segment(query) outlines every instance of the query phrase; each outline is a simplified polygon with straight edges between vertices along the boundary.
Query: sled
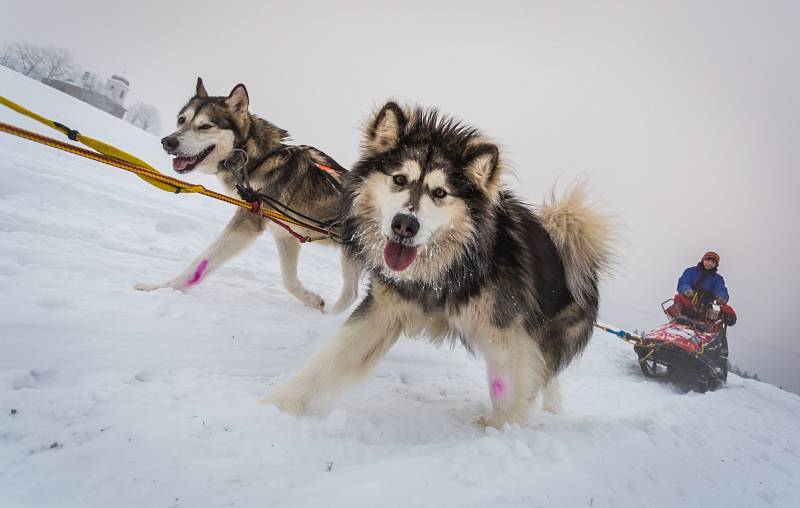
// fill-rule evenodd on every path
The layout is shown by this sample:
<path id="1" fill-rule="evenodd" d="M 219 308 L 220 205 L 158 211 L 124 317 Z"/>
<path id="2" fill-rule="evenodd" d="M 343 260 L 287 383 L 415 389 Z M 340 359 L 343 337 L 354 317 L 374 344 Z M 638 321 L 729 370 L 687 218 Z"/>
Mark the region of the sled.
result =
<path id="1" fill-rule="evenodd" d="M 716 305 L 694 306 L 680 295 L 662 302 L 662 308 L 670 321 L 644 334 L 633 347 L 638 356 L 642 373 L 649 378 L 665 377 L 687 391 L 692 390 L 703 393 L 721 387 L 727 380 L 728 358 L 727 328 L 736 323 L 736 314 L 729 305 Z"/>

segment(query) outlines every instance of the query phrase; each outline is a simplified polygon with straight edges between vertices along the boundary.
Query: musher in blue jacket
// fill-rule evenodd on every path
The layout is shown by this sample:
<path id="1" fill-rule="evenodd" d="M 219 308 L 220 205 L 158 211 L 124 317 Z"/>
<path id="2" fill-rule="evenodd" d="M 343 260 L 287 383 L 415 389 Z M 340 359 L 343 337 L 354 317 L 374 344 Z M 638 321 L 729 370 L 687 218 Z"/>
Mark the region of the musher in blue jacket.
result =
<path id="1" fill-rule="evenodd" d="M 717 253 L 710 251 L 704 254 L 700 262 L 695 266 L 687 268 L 678 280 L 677 289 L 678 293 L 691 300 L 697 295 L 699 303 L 711 303 L 715 301 L 721 305 L 725 305 L 729 300 L 729 294 L 722 276 L 717 273 L 720 258 Z"/>

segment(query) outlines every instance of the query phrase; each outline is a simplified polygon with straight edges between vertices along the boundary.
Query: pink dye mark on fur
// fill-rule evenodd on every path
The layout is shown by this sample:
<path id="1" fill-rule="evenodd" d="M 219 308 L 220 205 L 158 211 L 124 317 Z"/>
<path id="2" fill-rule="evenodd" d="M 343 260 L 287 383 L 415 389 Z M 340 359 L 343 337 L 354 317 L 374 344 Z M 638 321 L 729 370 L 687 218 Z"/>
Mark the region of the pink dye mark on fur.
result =
<path id="1" fill-rule="evenodd" d="M 191 277 L 186 281 L 186 285 L 189 286 L 193 285 L 200 281 L 208 265 L 208 261 L 204 258 L 198 265 L 195 271 Z"/>
<path id="2" fill-rule="evenodd" d="M 505 393 L 505 385 L 501 377 L 497 376 L 492 376 L 490 387 L 492 397 L 496 398 L 503 397 Z"/>

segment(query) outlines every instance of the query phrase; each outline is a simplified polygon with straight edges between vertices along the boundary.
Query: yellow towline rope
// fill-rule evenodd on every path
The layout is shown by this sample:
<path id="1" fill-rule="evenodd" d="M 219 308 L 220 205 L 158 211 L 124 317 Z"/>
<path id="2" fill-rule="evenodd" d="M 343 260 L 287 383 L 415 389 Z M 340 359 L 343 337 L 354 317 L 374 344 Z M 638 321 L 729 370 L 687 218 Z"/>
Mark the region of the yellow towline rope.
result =
<path id="1" fill-rule="evenodd" d="M 1 96 L 0 104 L 67 135 L 71 139 L 80 142 L 96 151 L 92 151 L 5 123 L 0 122 L 0 131 L 4 132 L 70 153 L 128 171 L 135 174 L 150 184 L 162 190 L 174 193 L 196 193 L 253 211 L 285 227 L 285 223 L 307 228 L 308 226 L 282 213 L 259 206 L 254 208 L 253 204 L 207 189 L 203 186 L 189 183 L 161 173 L 142 160 L 117 148 L 95 139 L 84 135 L 64 125 L 45 118 Z M 324 239 L 328 236 L 312 237 L 303 237 L 291 231 L 302 243 Z"/>
<path id="2" fill-rule="evenodd" d="M 61 124 L 48 119 L 37 114 L 9 100 L 0 95 L 0 104 L 5 106 L 44 125 L 59 131 L 66 135 L 71 139 L 77 141 L 101 154 L 121 160 L 133 165 L 149 169 L 154 172 L 159 172 L 144 161 L 124 151 L 93 138 L 84 135 Z M 190 191 L 183 191 L 154 179 L 139 175 L 147 182 L 163 190 L 173 192 L 192 192 Z"/>

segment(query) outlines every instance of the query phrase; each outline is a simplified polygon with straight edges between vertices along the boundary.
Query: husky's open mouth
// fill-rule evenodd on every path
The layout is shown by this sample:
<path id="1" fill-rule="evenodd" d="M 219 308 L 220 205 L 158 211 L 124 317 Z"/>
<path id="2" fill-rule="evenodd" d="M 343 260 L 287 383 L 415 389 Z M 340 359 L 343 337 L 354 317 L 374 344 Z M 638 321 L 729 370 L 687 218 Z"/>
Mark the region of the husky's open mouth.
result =
<path id="1" fill-rule="evenodd" d="M 210 154 L 214 149 L 216 145 L 212 145 L 194 156 L 176 156 L 173 160 L 173 169 L 178 173 L 186 173 L 192 170 Z"/>
<path id="2" fill-rule="evenodd" d="M 417 254 L 417 250 L 416 246 L 394 241 L 388 238 L 384 250 L 384 260 L 390 269 L 397 272 L 403 271 L 411 265 L 415 259 Z"/>

